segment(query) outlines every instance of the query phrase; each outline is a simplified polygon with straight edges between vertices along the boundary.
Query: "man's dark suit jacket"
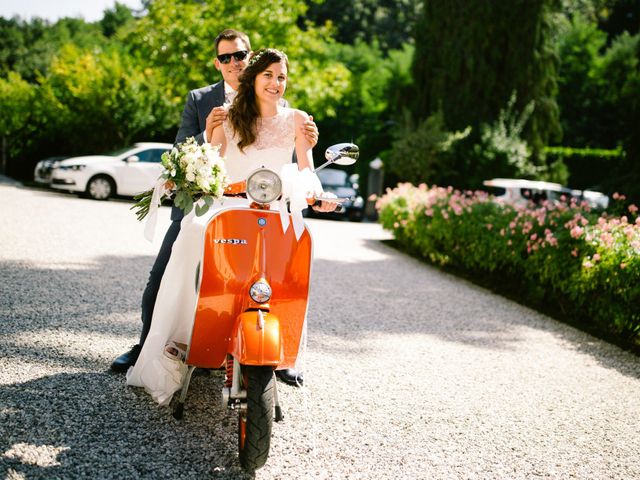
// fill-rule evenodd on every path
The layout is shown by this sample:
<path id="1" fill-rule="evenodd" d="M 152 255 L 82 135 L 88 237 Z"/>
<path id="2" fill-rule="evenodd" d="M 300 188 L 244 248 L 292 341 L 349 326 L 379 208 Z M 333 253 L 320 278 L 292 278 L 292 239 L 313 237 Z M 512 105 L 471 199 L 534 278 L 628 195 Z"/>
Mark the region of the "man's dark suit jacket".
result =
<path id="1" fill-rule="evenodd" d="M 175 144 L 184 142 L 189 137 L 193 136 L 199 145 L 204 143 L 203 133 L 206 126 L 206 119 L 212 109 L 223 105 L 225 100 L 224 87 L 224 80 L 211 85 L 197 89 L 189 92 L 182 115 L 182 121 L 175 140 Z"/>

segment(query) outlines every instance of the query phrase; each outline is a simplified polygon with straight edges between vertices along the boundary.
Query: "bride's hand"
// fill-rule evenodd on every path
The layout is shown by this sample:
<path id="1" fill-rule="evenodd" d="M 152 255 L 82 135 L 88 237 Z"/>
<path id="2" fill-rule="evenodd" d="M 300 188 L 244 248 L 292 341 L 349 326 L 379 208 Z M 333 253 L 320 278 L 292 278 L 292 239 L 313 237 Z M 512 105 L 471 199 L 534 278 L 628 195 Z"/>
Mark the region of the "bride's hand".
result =
<path id="1" fill-rule="evenodd" d="M 334 211 L 337 208 L 338 204 L 337 202 L 321 201 L 320 205 L 314 206 L 312 207 L 314 211 L 326 213 Z M 337 198 L 335 194 L 328 192 L 324 192 L 319 196 L 326 198 Z"/>

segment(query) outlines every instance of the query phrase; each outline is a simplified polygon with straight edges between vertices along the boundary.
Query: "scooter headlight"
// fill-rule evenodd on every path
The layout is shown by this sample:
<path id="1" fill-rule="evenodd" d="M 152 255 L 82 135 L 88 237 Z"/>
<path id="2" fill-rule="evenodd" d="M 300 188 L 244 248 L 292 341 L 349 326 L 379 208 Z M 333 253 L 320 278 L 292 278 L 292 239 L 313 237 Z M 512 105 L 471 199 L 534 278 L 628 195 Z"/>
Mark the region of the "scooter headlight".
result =
<path id="1" fill-rule="evenodd" d="M 264 168 L 255 171 L 248 177 L 247 182 L 246 191 L 248 196 L 257 203 L 266 204 L 271 202 L 278 198 L 282 190 L 282 184 L 278 175 L 271 170 Z"/>
<path id="2" fill-rule="evenodd" d="M 252 285 L 249 292 L 250 296 L 255 302 L 260 304 L 268 302 L 271 298 L 272 292 L 271 288 L 267 282 L 263 280 L 259 280 Z"/>

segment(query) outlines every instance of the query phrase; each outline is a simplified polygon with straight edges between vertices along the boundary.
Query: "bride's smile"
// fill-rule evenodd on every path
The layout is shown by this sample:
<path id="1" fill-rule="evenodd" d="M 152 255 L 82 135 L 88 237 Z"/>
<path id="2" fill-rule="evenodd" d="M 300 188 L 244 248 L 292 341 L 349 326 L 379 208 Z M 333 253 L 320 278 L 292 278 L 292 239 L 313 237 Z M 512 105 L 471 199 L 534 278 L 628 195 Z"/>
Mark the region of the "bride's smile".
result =
<path id="1" fill-rule="evenodd" d="M 256 97 L 259 103 L 276 104 L 285 93 L 287 81 L 287 68 L 284 62 L 270 64 L 268 68 L 256 76 L 255 81 L 255 91 Z"/>

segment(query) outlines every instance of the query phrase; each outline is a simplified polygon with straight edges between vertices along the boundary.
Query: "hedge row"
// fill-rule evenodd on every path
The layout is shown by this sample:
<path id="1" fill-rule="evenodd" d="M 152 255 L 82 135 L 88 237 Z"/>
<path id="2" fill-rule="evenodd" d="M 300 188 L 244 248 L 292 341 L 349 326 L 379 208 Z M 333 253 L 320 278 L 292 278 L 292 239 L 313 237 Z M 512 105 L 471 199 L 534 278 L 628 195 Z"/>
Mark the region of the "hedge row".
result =
<path id="1" fill-rule="evenodd" d="M 568 168 L 569 172 L 568 184 L 573 188 L 582 189 L 594 188 L 599 189 L 607 189 L 611 185 L 603 184 L 603 179 L 611 175 L 611 172 L 619 170 L 625 157 L 625 152 L 620 148 L 613 150 L 585 148 L 555 147 L 546 147 L 544 150 L 548 164 L 550 165 L 560 160 Z"/>
<path id="2" fill-rule="evenodd" d="M 476 278 L 491 279 L 506 286 L 525 303 L 550 306 L 570 321 L 614 335 L 625 344 L 640 346 L 640 217 L 636 216 L 638 209 L 634 204 L 618 214 L 591 212 L 586 204 L 545 202 L 541 205 L 511 206 L 499 202 L 484 192 L 467 192 L 423 185 L 400 184 L 376 202 L 383 228 L 392 231 L 398 243 L 406 250 L 437 264 L 463 271 Z M 622 208 L 625 197 L 614 195 L 617 208 Z"/>

